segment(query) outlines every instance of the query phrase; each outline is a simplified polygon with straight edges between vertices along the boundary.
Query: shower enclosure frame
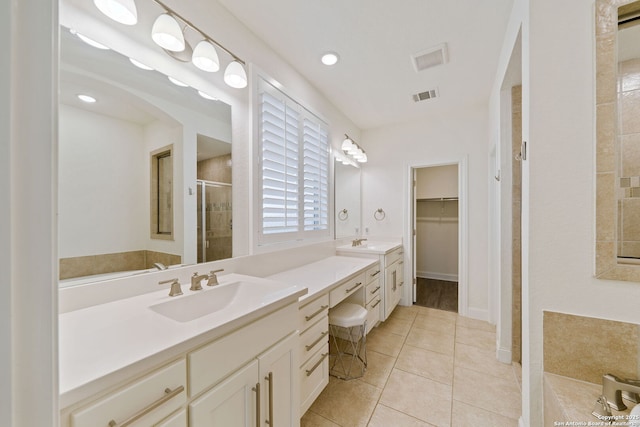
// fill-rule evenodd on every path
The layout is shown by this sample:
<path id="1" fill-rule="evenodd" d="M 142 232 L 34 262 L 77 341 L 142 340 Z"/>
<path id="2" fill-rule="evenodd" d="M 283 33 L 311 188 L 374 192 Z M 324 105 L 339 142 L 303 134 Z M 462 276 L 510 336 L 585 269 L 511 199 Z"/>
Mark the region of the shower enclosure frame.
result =
<path id="1" fill-rule="evenodd" d="M 201 253 L 198 252 L 196 247 L 197 257 L 197 262 L 199 263 L 213 261 L 215 259 L 207 260 L 207 250 L 208 249 L 207 242 L 206 224 L 207 218 L 206 213 L 207 204 L 205 203 L 206 199 L 206 192 L 207 186 L 221 188 L 226 187 L 232 189 L 232 184 L 201 179 L 196 179 L 196 188 L 199 193 L 201 202 L 200 211 L 201 216 L 197 224 L 201 231 L 198 236 L 202 249 Z M 233 211 L 233 206 L 230 204 L 230 210 Z M 232 228 L 232 224 L 230 224 L 231 230 Z"/>

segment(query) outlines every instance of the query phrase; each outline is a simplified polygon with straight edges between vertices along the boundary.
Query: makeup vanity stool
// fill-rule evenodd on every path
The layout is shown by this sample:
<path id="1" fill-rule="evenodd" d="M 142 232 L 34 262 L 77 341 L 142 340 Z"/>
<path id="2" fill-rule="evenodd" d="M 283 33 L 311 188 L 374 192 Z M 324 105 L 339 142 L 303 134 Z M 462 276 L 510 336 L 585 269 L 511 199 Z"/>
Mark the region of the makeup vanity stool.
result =
<path id="1" fill-rule="evenodd" d="M 363 376 L 367 367 L 366 348 L 366 318 L 368 313 L 366 309 L 360 305 L 344 302 L 329 310 L 330 356 L 330 369 L 329 374 L 335 377 L 346 380 L 358 378 Z"/>

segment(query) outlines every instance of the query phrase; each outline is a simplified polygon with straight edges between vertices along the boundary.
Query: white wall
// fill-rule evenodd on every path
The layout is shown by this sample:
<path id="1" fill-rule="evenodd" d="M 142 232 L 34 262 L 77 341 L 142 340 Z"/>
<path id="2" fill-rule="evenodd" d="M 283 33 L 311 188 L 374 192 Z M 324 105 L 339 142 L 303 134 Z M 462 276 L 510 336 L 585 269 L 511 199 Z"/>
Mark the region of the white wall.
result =
<path id="1" fill-rule="evenodd" d="M 370 236 L 393 237 L 405 236 L 410 226 L 406 220 L 410 210 L 407 176 L 410 167 L 452 163 L 468 158 L 469 265 L 468 274 L 471 279 L 469 283 L 468 306 L 475 317 L 488 318 L 487 250 L 488 240 L 487 230 L 488 216 L 487 159 L 488 153 L 486 137 L 488 133 L 488 118 L 486 106 L 459 108 L 456 115 L 435 115 L 416 121 L 384 127 L 363 132 L 362 144 L 367 152 L 369 161 L 363 171 L 363 227 L 369 229 Z M 372 214 L 379 208 L 385 209 L 386 217 L 383 221 L 376 221 Z M 411 263 L 406 261 L 407 269 Z"/>
<path id="2" fill-rule="evenodd" d="M 59 254 L 62 258 L 130 251 L 144 249 L 148 230 L 148 214 L 148 188 L 144 165 L 148 162 L 144 140 L 144 129 L 142 125 L 62 104 L 59 111 L 59 133 L 60 137 L 59 152 L 59 232 L 61 237 L 59 243 Z"/>

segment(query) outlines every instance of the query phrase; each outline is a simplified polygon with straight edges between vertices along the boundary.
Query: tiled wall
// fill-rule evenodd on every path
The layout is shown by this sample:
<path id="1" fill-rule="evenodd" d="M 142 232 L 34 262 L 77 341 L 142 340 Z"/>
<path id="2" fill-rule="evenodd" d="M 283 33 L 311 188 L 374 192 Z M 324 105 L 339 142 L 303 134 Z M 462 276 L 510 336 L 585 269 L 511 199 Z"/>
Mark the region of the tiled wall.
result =
<path id="1" fill-rule="evenodd" d="M 618 211 L 618 256 L 640 258 L 640 122 L 638 118 L 640 114 L 640 59 L 632 59 L 620 63 L 618 71 L 619 80 L 618 89 L 618 106 L 620 117 L 620 125 L 618 131 L 618 139 L 620 155 L 619 176 Z"/>
<path id="2" fill-rule="evenodd" d="M 625 378 L 640 378 L 639 366 L 640 356 L 639 352 L 640 332 L 640 325 L 602 319 L 544 311 L 544 371 L 551 373 L 597 384 L 601 384 L 603 374 L 610 373 Z"/>
<path id="3" fill-rule="evenodd" d="M 228 154 L 201 161 L 197 163 L 197 179 L 230 184 L 232 183 L 232 165 L 231 154 Z"/>
<path id="4" fill-rule="evenodd" d="M 141 270 L 152 268 L 154 263 L 158 262 L 167 266 L 181 263 L 181 256 L 158 252 L 143 250 L 87 256 L 64 258 L 60 259 L 60 280 L 93 275 L 124 271 L 132 271 Z"/>
<path id="5" fill-rule="evenodd" d="M 512 360 L 515 362 L 521 362 L 522 331 L 521 288 L 521 197 L 522 178 L 521 162 L 514 159 L 512 161 Z M 512 151 L 514 155 L 520 153 L 522 140 L 522 86 L 516 86 L 512 88 Z"/>

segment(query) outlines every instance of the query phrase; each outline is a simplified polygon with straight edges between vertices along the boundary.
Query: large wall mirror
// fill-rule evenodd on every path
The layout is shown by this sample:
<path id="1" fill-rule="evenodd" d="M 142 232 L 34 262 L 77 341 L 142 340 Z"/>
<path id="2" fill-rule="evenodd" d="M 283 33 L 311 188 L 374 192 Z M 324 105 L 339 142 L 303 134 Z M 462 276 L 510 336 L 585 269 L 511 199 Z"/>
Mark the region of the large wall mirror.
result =
<path id="1" fill-rule="evenodd" d="M 356 237 L 361 235 L 361 169 L 351 164 L 346 164 L 336 157 L 334 170 L 335 200 L 334 206 L 335 212 L 335 235 L 336 239 L 351 237 Z"/>
<path id="2" fill-rule="evenodd" d="M 201 96 L 194 88 L 179 86 L 157 71 L 139 69 L 126 57 L 114 51 L 92 47 L 66 28 L 60 28 L 59 179 L 59 249 L 61 286 L 91 282 L 175 266 L 232 257 L 231 108 L 225 103 Z M 171 168 L 162 168 L 163 193 L 153 200 L 153 156 L 171 146 Z M 162 218 L 163 239 L 153 234 L 152 203 L 157 203 L 159 211 L 172 217 Z"/>
<path id="3" fill-rule="evenodd" d="M 597 154 L 596 241 L 596 274 L 597 278 L 640 282 L 640 1 L 608 0 L 597 0 L 596 5 L 596 73 Z"/>

